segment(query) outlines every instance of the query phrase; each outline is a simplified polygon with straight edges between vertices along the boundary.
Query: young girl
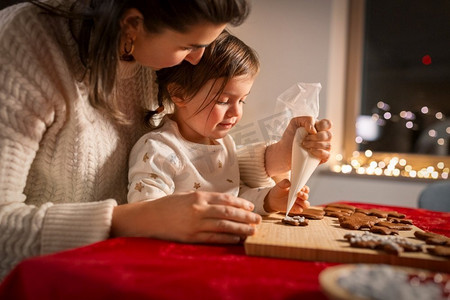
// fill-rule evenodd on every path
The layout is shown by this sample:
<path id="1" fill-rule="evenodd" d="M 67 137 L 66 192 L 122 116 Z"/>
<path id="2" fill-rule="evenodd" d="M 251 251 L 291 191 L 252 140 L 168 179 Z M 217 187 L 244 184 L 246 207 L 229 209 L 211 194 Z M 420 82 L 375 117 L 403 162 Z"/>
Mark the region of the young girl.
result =
<path id="1" fill-rule="evenodd" d="M 165 103 L 173 103 L 175 107 L 174 113 L 165 117 L 162 126 L 144 135 L 132 149 L 130 159 L 128 202 L 132 203 L 140 201 L 156 199 L 175 193 L 194 191 L 214 191 L 238 196 L 251 201 L 255 206 L 255 212 L 262 215 L 276 211 L 285 211 L 289 189 L 289 182 L 285 180 L 272 187 L 250 189 L 241 183 L 235 144 L 228 132 L 240 121 L 243 113 L 243 107 L 259 69 L 259 63 L 256 53 L 249 47 L 236 37 L 225 31 L 206 49 L 200 62 L 195 66 L 185 63 L 158 72 L 160 109 L 150 113 L 150 117 L 158 117 Z M 308 206 L 308 188 L 304 187 L 292 212 L 300 211 Z M 156 120 L 150 120 L 154 126 Z"/>

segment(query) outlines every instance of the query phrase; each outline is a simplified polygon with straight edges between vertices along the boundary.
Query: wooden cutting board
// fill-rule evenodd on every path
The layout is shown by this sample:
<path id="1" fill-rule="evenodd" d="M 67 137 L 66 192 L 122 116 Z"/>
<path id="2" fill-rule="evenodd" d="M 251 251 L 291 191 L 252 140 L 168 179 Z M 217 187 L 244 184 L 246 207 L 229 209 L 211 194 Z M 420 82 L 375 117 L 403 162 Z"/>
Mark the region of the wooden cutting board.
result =
<path id="1" fill-rule="evenodd" d="M 427 253 L 402 253 L 398 255 L 389 254 L 384 251 L 351 247 L 349 243 L 344 239 L 344 235 L 353 232 L 363 234 L 363 230 L 351 230 L 340 227 L 337 218 L 325 217 L 321 220 L 309 220 L 308 226 L 292 226 L 286 225 L 281 222 L 285 214 L 273 214 L 263 218 L 262 223 L 258 225 L 256 234 L 247 238 L 244 245 L 246 254 L 250 255 L 316 261 L 343 263 L 380 263 L 421 268 L 435 271 L 450 272 L 450 259 L 431 255 Z M 400 231 L 399 235 L 407 238 L 413 243 L 424 244 L 424 241 L 419 240 L 414 237 L 414 231 L 422 229 L 414 226 L 411 231 Z"/>

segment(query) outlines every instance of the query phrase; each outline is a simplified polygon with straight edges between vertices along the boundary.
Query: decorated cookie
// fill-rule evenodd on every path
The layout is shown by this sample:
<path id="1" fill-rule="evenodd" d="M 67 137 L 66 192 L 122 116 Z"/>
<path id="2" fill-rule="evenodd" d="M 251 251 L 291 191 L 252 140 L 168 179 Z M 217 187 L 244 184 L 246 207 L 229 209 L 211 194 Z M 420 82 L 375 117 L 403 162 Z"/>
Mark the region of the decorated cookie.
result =
<path id="1" fill-rule="evenodd" d="M 369 232 L 365 232 L 361 234 L 353 233 L 346 234 L 344 237 L 350 244 L 353 247 L 365 248 L 376 249 L 382 250 L 389 253 L 398 255 L 403 252 L 422 252 L 423 250 L 422 245 L 412 243 L 402 237 L 396 236 L 383 236 L 377 235 Z"/>
<path id="2" fill-rule="evenodd" d="M 307 218 L 300 216 L 296 216 L 290 217 L 292 216 L 286 216 L 286 217 L 282 219 L 282 223 L 289 225 L 296 226 L 307 226 L 308 224 L 308 220 L 305 219 Z"/>

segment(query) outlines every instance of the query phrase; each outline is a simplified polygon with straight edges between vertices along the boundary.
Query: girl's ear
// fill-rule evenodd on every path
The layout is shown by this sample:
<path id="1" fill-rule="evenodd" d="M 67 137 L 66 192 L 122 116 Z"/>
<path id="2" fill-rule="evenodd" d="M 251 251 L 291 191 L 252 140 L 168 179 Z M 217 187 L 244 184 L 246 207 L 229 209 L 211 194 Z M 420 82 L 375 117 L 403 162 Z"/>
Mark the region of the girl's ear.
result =
<path id="1" fill-rule="evenodd" d="M 139 26 L 143 26 L 143 20 L 144 20 L 143 16 L 140 11 L 134 8 L 131 8 L 126 10 L 122 16 L 120 23 L 120 24 L 122 31 L 128 35 L 132 36 L 136 36 L 137 31 L 139 30 Z"/>
<path id="2" fill-rule="evenodd" d="M 173 103 L 174 103 L 176 107 L 181 108 L 179 107 L 184 107 L 186 104 L 184 100 L 185 99 L 180 98 L 176 96 L 171 96 L 171 99 Z"/>
<path id="3" fill-rule="evenodd" d="M 181 90 L 177 84 L 175 83 L 171 83 L 167 85 L 167 90 L 170 96 L 173 103 L 178 107 L 182 107 L 186 105 L 185 100 L 185 99 L 180 96 L 180 90 Z"/>

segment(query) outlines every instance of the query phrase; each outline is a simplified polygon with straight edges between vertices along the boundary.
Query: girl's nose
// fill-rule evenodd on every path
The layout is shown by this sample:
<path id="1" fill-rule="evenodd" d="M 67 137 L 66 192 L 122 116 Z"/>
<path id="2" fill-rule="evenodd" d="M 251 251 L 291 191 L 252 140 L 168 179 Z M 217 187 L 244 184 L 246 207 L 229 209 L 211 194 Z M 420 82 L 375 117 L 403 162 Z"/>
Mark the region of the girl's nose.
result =
<path id="1" fill-rule="evenodd" d="M 202 57 L 205 50 L 205 48 L 201 47 L 202 48 L 197 48 L 191 51 L 184 59 L 193 65 L 194 65 L 198 64 Z"/>
<path id="2" fill-rule="evenodd" d="M 235 104 L 229 106 L 229 109 L 227 111 L 227 116 L 229 117 L 240 116 L 242 113 L 242 107 L 238 100 Z"/>

